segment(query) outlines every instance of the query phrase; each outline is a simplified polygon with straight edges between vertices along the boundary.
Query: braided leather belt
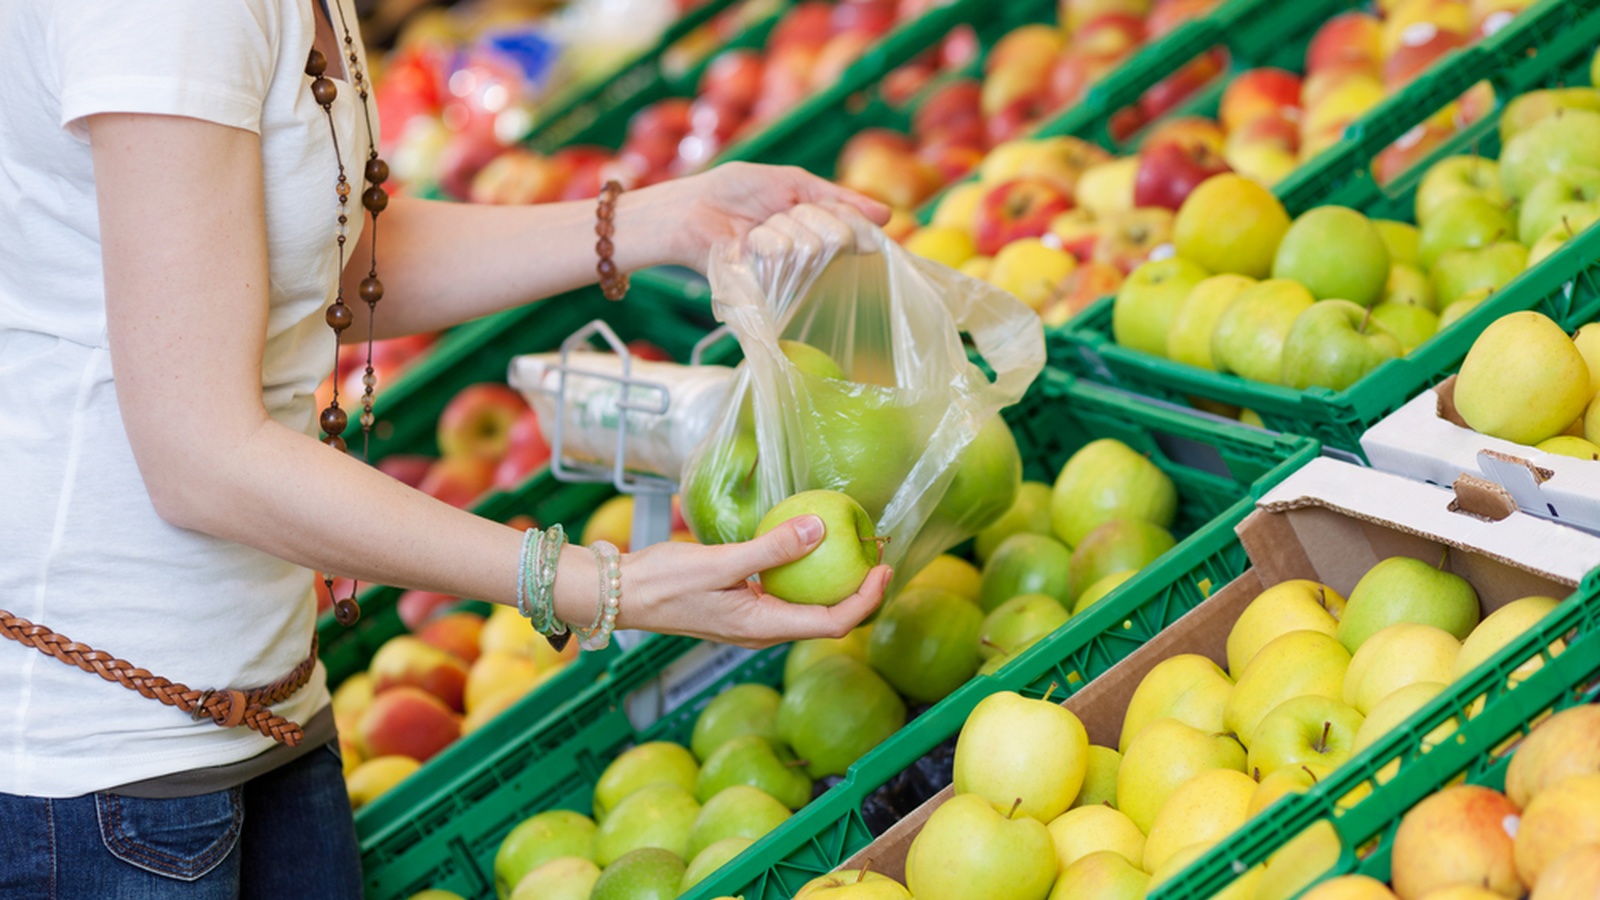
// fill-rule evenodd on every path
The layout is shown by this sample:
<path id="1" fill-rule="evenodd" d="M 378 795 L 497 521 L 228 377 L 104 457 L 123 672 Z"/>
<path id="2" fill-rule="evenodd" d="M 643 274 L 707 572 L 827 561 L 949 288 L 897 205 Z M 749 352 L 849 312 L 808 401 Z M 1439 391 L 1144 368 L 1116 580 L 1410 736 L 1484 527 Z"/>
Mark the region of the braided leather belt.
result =
<path id="1" fill-rule="evenodd" d="M 216 689 L 196 690 L 153 674 L 103 652 L 73 641 L 49 629 L 0 609 L 0 635 L 36 649 L 60 661 L 124 686 L 146 697 L 189 713 L 193 720 L 209 718 L 220 727 L 243 726 L 291 747 L 298 745 L 303 737 L 301 726 L 270 711 L 268 707 L 289 698 L 310 680 L 317 658 L 317 642 L 314 636 L 309 655 L 287 675 L 267 685 L 251 689 Z"/>

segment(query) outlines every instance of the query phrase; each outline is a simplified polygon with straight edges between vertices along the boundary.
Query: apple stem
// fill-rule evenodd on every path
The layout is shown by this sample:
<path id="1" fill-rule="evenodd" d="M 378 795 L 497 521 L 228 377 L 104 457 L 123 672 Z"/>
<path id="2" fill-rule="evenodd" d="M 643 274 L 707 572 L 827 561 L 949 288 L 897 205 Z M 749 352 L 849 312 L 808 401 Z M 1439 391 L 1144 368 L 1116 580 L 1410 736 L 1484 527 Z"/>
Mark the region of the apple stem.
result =
<path id="1" fill-rule="evenodd" d="M 791 768 L 806 766 L 810 764 L 810 760 L 794 760 L 783 763 L 784 767 Z"/>
<path id="2" fill-rule="evenodd" d="M 1365 334 L 1367 328 L 1370 322 L 1372 313 L 1372 307 L 1367 307 L 1365 314 L 1361 323 L 1357 330 L 1361 334 Z"/>
<path id="3" fill-rule="evenodd" d="M 1567 216 L 1563 215 L 1561 220 L 1569 238 L 1573 237 L 1575 233 Z"/>
<path id="4" fill-rule="evenodd" d="M 1440 560 L 1436 568 L 1441 571 L 1442 571 L 1448 559 L 1449 547 L 1447 546 L 1443 548 Z"/>
<path id="5" fill-rule="evenodd" d="M 1045 695 L 1040 699 L 1045 702 L 1049 701 L 1050 697 L 1059 685 L 1057 682 L 1052 682 L 1047 690 Z"/>
<path id="6" fill-rule="evenodd" d="M 1320 753 L 1326 753 L 1328 748 L 1328 741 L 1331 731 L 1331 721 L 1325 721 L 1321 737 L 1315 749 Z"/>
<path id="7" fill-rule="evenodd" d="M 872 863 L 871 858 L 867 858 L 864 862 L 857 876 L 856 883 L 861 883 L 864 879 Z"/>
<path id="8" fill-rule="evenodd" d="M 1260 782 L 1262 777 L 1259 767 L 1253 767 L 1251 775 L 1255 781 Z"/>
<path id="9" fill-rule="evenodd" d="M 1302 766 L 1302 770 L 1305 771 L 1312 780 L 1313 784 L 1319 783 L 1319 780 L 1314 772 L 1306 766 Z"/>
<path id="10" fill-rule="evenodd" d="M 1023 801 L 1021 797 L 1015 799 L 1014 803 L 1006 817 L 1008 820 L 1013 818 Z"/>

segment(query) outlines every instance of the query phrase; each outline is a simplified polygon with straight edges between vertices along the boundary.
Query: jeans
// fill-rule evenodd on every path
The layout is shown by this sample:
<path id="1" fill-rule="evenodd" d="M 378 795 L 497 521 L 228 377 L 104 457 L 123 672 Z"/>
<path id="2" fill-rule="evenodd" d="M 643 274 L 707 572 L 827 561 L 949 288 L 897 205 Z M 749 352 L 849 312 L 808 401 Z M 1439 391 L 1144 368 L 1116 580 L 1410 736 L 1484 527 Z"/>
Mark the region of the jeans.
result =
<path id="1" fill-rule="evenodd" d="M 230 900 L 237 898 L 317 897 L 321 900 L 360 900 L 362 887 L 358 851 L 336 741 L 242 785 L 209 794 L 173 799 L 143 799 L 100 793 L 62 800 L 0 794 L 0 897 L 10 900 Z"/>

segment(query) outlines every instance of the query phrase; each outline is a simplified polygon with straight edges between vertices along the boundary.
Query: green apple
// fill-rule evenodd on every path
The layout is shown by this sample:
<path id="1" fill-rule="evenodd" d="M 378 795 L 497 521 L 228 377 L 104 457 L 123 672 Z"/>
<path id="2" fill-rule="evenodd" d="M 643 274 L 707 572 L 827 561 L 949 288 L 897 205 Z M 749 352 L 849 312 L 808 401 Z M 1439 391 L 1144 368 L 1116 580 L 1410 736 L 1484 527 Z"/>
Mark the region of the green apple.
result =
<path id="1" fill-rule="evenodd" d="M 1382 219 L 1371 219 L 1371 223 L 1385 243 L 1391 260 L 1391 269 L 1397 265 L 1404 265 L 1414 269 L 1420 264 L 1419 249 L 1420 232 L 1416 226 L 1405 222 Z M 1493 178 L 1497 186 L 1498 174 L 1494 173 Z"/>
<path id="2" fill-rule="evenodd" d="M 1440 314 L 1439 321 L 1439 332 L 1444 330 L 1479 306 L 1493 294 L 1493 288 L 1482 288 L 1469 292 L 1443 309 Z"/>
<path id="3" fill-rule="evenodd" d="M 649 847 L 633 851 L 605 867 L 595 884 L 589 900 L 673 900 L 678 894 L 685 868 L 681 857 L 665 849 Z"/>
<path id="4" fill-rule="evenodd" d="M 1135 519 L 1122 519 L 1105 522 L 1087 536 L 1073 549 L 1070 566 L 1071 584 L 1075 587 L 1093 585 L 1110 575 L 1131 570 L 1137 570 L 1151 564 L 1177 544 L 1170 532 L 1158 525 Z"/>
<path id="5" fill-rule="evenodd" d="M 1217 842 L 1225 838 L 1246 821 L 1250 800 L 1256 788 L 1256 781 L 1245 773 L 1219 768 L 1202 772 L 1173 791 L 1156 816 L 1148 833 L 1144 851 L 1143 868 L 1150 872 L 1160 868 L 1179 850 L 1196 844 Z"/>
<path id="6" fill-rule="evenodd" d="M 510 900 L 588 900 L 601 873 L 600 868 L 589 858 L 570 856 L 552 859 L 525 875 L 516 885 L 509 895 Z"/>
<path id="7" fill-rule="evenodd" d="M 1451 673 L 1451 681 L 1466 676 L 1495 653 L 1541 621 L 1560 604 L 1554 597 L 1531 596 L 1516 600 L 1502 607 L 1483 619 L 1462 642 Z M 1525 675 L 1520 668 L 1515 674 Z"/>
<path id="8" fill-rule="evenodd" d="M 1055 847 L 1059 865 L 1064 870 L 1079 859 L 1094 853 L 1107 851 L 1115 853 L 1137 866 L 1142 864 L 1145 841 L 1145 835 L 1126 814 L 1108 806 L 1095 805 L 1073 807 L 1050 822 L 1048 829 Z"/>
<path id="9" fill-rule="evenodd" d="M 1177 654 L 1159 662 L 1142 678 L 1128 701 L 1118 747 L 1124 754 L 1139 734 L 1154 722 L 1168 718 L 1177 719 L 1207 734 L 1223 732 L 1223 710 L 1234 685 L 1211 658 L 1197 654 Z"/>
<path id="10" fill-rule="evenodd" d="M 1512 98 L 1502 111 L 1499 126 L 1502 146 L 1533 125 L 1560 112 L 1571 109 L 1600 110 L 1600 93 L 1589 87 L 1571 87 L 1529 91 Z"/>
<path id="11" fill-rule="evenodd" d="M 1583 438 L 1570 435 L 1559 435 L 1538 443 L 1535 448 L 1546 453 L 1593 461 L 1600 460 L 1600 446 L 1588 441 Z"/>
<path id="12" fill-rule="evenodd" d="M 815 515 L 822 519 L 825 529 L 823 541 L 800 559 L 764 570 L 760 575 L 763 590 L 791 603 L 832 606 L 854 594 L 881 559 L 881 543 L 876 535 L 874 523 L 862 505 L 846 494 L 833 490 L 811 490 L 798 493 L 777 504 L 761 520 L 756 529 L 756 536 L 762 535 L 788 520 L 806 515 Z"/>
<path id="13" fill-rule="evenodd" d="M 914 702 L 935 703 L 974 676 L 981 662 L 978 643 L 985 615 L 973 603 L 954 593 L 933 588 L 919 588 L 903 593 L 883 609 L 876 621 L 869 641 L 868 662 L 901 694 Z"/>
<path id="14" fill-rule="evenodd" d="M 903 885 L 886 875 L 864 868 L 860 870 L 847 870 L 834 872 L 819 876 L 808 882 L 794 895 L 793 900 L 911 900 L 911 896 Z"/>
<path id="15" fill-rule="evenodd" d="M 994 523 L 978 532 L 974 539 L 973 555 L 979 563 L 985 562 L 1005 539 L 1016 533 L 1023 532 L 1046 535 L 1051 534 L 1051 505 L 1052 485 L 1034 481 L 1023 481 L 1012 506 Z"/>
<path id="16" fill-rule="evenodd" d="M 1475 248 L 1514 238 L 1516 233 L 1515 222 L 1504 205 L 1475 194 L 1463 194 L 1445 201 L 1421 227 L 1419 251 L 1423 268 L 1431 271 L 1441 256 L 1451 250 Z"/>
<path id="17" fill-rule="evenodd" d="M 1113 335 L 1117 344 L 1160 357 L 1165 357 L 1172 322 L 1181 303 L 1192 289 L 1210 274 L 1202 267 L 1178 255 L 1162 260 L 1144 262 L 1124 280 L 1115 297 L 1113 308 Z"/>
<path id="18" fill-rule="evenodd" d="M 600 821 L 628 795 L 650 784 L 661 783 L 674 784 L 691 791 L 698 775 L 698 765 L 692 753 L 681 745 L 664 740 L 637 745 L 623 752 L 604 770 L 596 783 L 593 800 L 594 817 Z"/>
<path id="19" fill-rule="evenodd" d="M 1296 318 L 1315 302 L 1307 288 L 1297 282 L 1281 279 L 1270 279 L 1244 290 L 1223 313 L 1213 334 L 1213 357 L 1221 371 L 1232 372 L 1251 380 L 1274 384 L 1281 374 L 1283 343 Z"/>
<path id="20" fill-rule="evenodd" d="M 700 808 L 689 835 L 686 857 L 691 859 L 712 845 L 729 838 L 746 838 L 754 842 L 787 820 L 791 814 L 789 808 L 767 793 L 747 785 L 733 785 L 718 792 Z"/>
<path id="21" fill-rule="evenodd" d="M 807 391 L 796 398 L 798 408 L 789 415 L 797 416 L 805 454 L 799 459 L 790 458 L 798 470 L 795 477 L 803 483 L 842 492 L 856 500 L 874 521 L 880 516 L 923 451 L 923 442 L 904 408 L 897 404 L 890 389 L 832 379 L 818 379 L 807 382 Z"/>
<path id="22" fill-rule="evenodd" d="M 712 699 L 696 719 L 689 744 L 696 758 L 703 763 L 726 741 L 747 734 L 757 734 L 772 740 L 777 740 L 776 718 L 781 696 L 776 690 L 763 684 L 749 683 L 731 687 Z"/>
<path id="23" fill-rule="evenodd" d="M 823 350 L 802 342 L 784 339 L 779 341 L 780 350 L 797 369 L 807 375 L 823 378 L 846 379 L 846 374 L 835 359 Z"/>
<path id="24" fill-rule="evenodd" d="M 1114 438 L 1101 438 L 1084 445 L 1067 460 L 1056 479 L 1051 500 L 1051 521 L 1054 535 L 1069 547 L 1074 547 L 1103 523 L 1118 519 L 1137 519 L 1170 528 L 1177 514 L 1177 491 L 1172 479 L 1146 456 Z"/>
<path id="25" fill-rule="evenodd" d="M 698 541 L 705 544 L 738 543 L 752 538 L 759 518 L 757 465 L 759 452 L 756 438 L 752 432 L 741 430 L 730 438 L 712 445 L 685 471 L 680 491 L 682 498 L 681 510 L 686 523 Z"/>
<path id="26" fill-rule="evenodd" d="M 680 886 L 680 894 L 685 893 L 739 855 L 754 842 L 751 838 L 736 836 L 723 839 L 707 846 L 691 859 L 684 873 Z"/>
<path id="27" fill-rule="evenodd" d="M 600 824 L 595 834 L 595 862 L 605 868 L 635 849 L 651 847 L 669 850 L 681 860 L 688 855 L 690 835 L 701 808 L 691 792 L 675 784 L 657 783 L 645 786 L 624 798 Z"/>
<path id="28" fill-rule="evenodd" d="M 807 774 L 814 778 L 844 774 L 857 759 L 900 729 L 906 722 L 906 707 L 898 694 L 869 666 L 852 657 L 841 655 L 827 658 L 811 666 L 786 690 L 779 711 L 778 726 L 781 737 L 806 763 Z"/>
<path id="29" fill-rule="evenodd" d="M 1290 698 L 1277 706 L 1263 718 L 1255 730 L 1248 754 L 1247 765 L 1255 777 L 1262 778 L 1284 768 L 1313 762 L 1331 767 L 1339 766 L 1352 755 L 1354 737 L 1364 720 L 1363 713 L 1347 703 L 1321 695 L 1309 694 Z"/>
<path id="30" fill-rule="evenodd" d="M 1002 691 L 981 699 L 969 715 L 958 736 L 954 759 L 954 786 L 957 794 L 976 793 L 999 809 L 1047 823 L 1069 808 L 1081 789 L 1087 770 L 1088 734 L 1077 716 L 1056 702 L 1026 698 L 1012 691 Z"/>
<path id="31" fill-rule="evenodd" d="M 1311 630 L 1334 636 L 1346 603 L 1345 598 L 1328 586 L 1311 580 L 1295 579 L 1281 582 L 1265 589 L 1249 604 L 1230 630 L 1226 644 L 1228 671 L 1236 680 L 1261 648 L 1283 634 L 1298 630 Z"/>
<path id="32" fill-rule="evenodd" d="M 1121 762 L 1121 753 L 1108 747 L 1090 744 L 1086 772 L 1083 785 L 1071 808 L 1092 807 L 1116 808 L 1117 802 L 1116 794 L 1118 774 Z"/>
<path id="33" fill-rule="evenodd" d="M 1022 462 L 1017 445 L 1009 427 L 1001 416 L 995 414 L 979 431 L 971 443 L 962 453 L 951 482 L 933 514 L 935 518 L 954 525 L 964 532 L 971 533 L 993 524 L 1014 505 L 1021 484 Z"/>
<path id="34" fill-rule="evenodd" d="M 1570 109 L 1563 110 L 1534 123 L 1525 130 L 1513 136 L 1504 144 L 1499 160 L 1502 188 L 1508 198 L 1519 200 L 1525 198 L 1539 180 L 1548 175 L 1565 173 L 1580 167 L 1600 167 L 1600 111 Z"/>
<path id="35" fill-rule="evenodd" d="M 1154 721 L 1141 731 L 1124 752 L 1117 782 L 1118 808 L 1147 834 L 1161 808 L 1176 789 L 1200 773 L 1213 769 L 1228 769 L 1243 773 L 1246 763 L 1246 751 L 1232 735 L 1203 732 L 1177 719 L 1165 718 Z"/>
<path id="36" fill-rule="evenodd" d="M 1072 615 L 1078 615 L 1133 577 L 1138 574 L 1138 570 L 1127 570 L 1104 576 L 1079 592 L 1073 603 Z"/>
<path id="37" fill-rule="evenodd" d="M 1461 644 L 1457 638 L 1437 627 L 1409 622 L 1396 622 L 1370 635 L 1355 652 L 1346 674 L 1343 692 L 1344 701 L 1365 715 L 1390 694 L 1412 683 L 1421 682 L 1449 682 Z"/>
<path id="38" fill-rule="evenodd" d="M 1585 411 L 1595 393 L 1583 357 L 1558 323 L 1538 312 L 1524 311 L 1504 315 L 1488 327 L 1474 342 L 1462 364 L 1455 385 L 1455 404 L 1465 423 L 1481 433 L 1530 446 L 1561 433 Z"/>
<path id="39" fill-rule="evenodd" d="M 1555 225 L 1535 242 L 1529 250 L 1528 261 L 1529 268 L 1534 266 L 1558 250 L 1573 238 L 1582 233 L 1600 219 L 1600 202 L 1588 209 L 1574 211 L 1563 216 L 1562 220 Z"/>
<path id="40" fill-rule="evenodd" d="M 1292 631 L 1275 638 L 1260 649 L 1240 674 L 1224 709 L 1224 725 L 1247 746 L 1251 746 L 1256 728 L 1269 712 L 1288 699 L 1302 695 L 1313 694 L 1338 699 L 1341 695 L 1343 680 L 1351 655 L 1339 641 L 1319 631 Z M 1341 628 L 1350 615 L 1348 606 Z"/>
<path id="41" fill-rule="evenodd" d="M 1383 298 L 1378 305 L 1411 305 L 1435 311 L 1439 308 L 1431 280 L 1420 269 L 1408 264 L 1397 263 L 1391 267 Z"/>
<path id="42" fill-rule="evenodd" d="M 1282 350 L 1281 384 L 1301 390 L 1315 386 L 1342 392 L 1382 364 L 1405 354 L 1400 339 L 1372 320 L 1369 308 L 1345 300 L 1331 299 L 1316 303 L 1297 318 L 1286 336 Z"/>
<path id="43" fill-rule="evenodd" d="M 1567 217 L 1592 209 L 1595 201 L 1600 200 L 1600 169 L 1587 167 L 1575 167 L 1560 174 L 1547 176 L 1535 183 L 1519 207 L 1517 239 L 1524 245 L 1531 245 Z"/>
<path id="44" fill-rule="evenodd" d="M 1195 285 L 1180 304 L 1172 320 L 1166 355 L 1172 360 L 1208 370 L 1217 370 L 1211 351 L 1212 335 L 1223 312 L 1243 289 L 1257 283 L 1254 279 L 1241 275 L 1225 273 L 1208 277 Z"/>
<path id="45" fill-rule="evenodd" d="M 1291 221 L 1281 201 L 1259 183 L 1242 175 L 1226 172 L 1206 179 L 1190 193 L 1181 205 L 1173 222 L 1173 242 L 1178 255 L 1212 271 L 1242 274 L 1254 278 L 1264 278 L 1270 268 L 1273 255 Z"/>
<path id="46" fill-rule="evenodd" d="M 980 657 L 985 660 L 1014 652 L 1037 638 L 1050 634 L 1069 620 L 1069 613 L 1056 598 L 1042 594 L 1023 594 L 1006 601 L 983 618 L 979 633 L 978 648 Z"/>
<path id="47" fill-rule="evenodd" d="M 1334 766 L 1315 762 L 1304 762 L 1296 765 L 1284 766 L 1262 776 L 1250 803 L 1249 814 L 1252 818 L 1284 796 L 1306 792 L 1334 771 Z M 1359 747 L 1352 746 L 1352 755 Z"/>
<path id="48" fill-rule="evenodd" d="M 921 569 L 906 583 L 905 588 L 928 587 L 941 589 L 955 593 L 975 604 L 979 601 L 981 586 L 981 572 L 977 566 L 961 557 L 946 553 L 937 557 Z"/>
<path id="49" fill-rule="evenodd" d="M 552 859 L 563 857 L 593 858 L 596 826 L 588 817 L 568 810 L 550 810 L 526 819 L 511 830 L 502 841 L 494 859 L 493 868 L 497 897 L 506 898 L 523 877 Z"/>
<path id="50" fill-rule="evenodd" d="M 979 896 L 989 900 L 1045 900 L 1058 874 L 1054 847 L 1044 823 L 1025 815 L 1008 816 L 979 794 L 957 795 L 934 810 L 912 842 L 905 861 L 908 889 L 917 900 L 965 900 Z"/>
<path id="51" fill-rule="evenodd" d="M 1498 205 L 1503 205 L 1505 198 L 1501 190 L 1499 166 L 1496 161 L 1473 155 L 1459 155 L 1445 158 L 1430 166 L 1415 191 L 1414 216 L 1419 225 L 1424 224 L 1446 202 L 1462 196 L 1482 197 Z M 1413 266 L 1420 260 L 1420 256 L 1412 255 Z M 1412 243 L 1413 254 L 1417 253 L 1419 245 Z"/>
<path id="52" fill-rule="evenodd" d="M 1447 306 L 1471 291 L 1480 288 L 1498 289 L 1511 281 L 1527 267 L 1528 251 L 1523 245 L 1509 240 L 1502 240 L 1480 248 L 1451 250 L 1440 255 L 1432 269 L 1431 276 L 1437 302 Z"/>
<path id="53" fill-rule="evenodd" d="M 1017 533 L 1006 539 L 993 554 L 984 567 L 980 593 L 980 606 L 985 613 L 994 610 L 1007 600 L 1020 595 L 1041 593 L 1051 596 L 1064 605 L 1070 601 L 1070 566 L 1072 554 L 1064 544 L 1052 537 L 1028 533 Z"/>
<path id="54" fill-rule="evenodd" d="M 1384 302 L 1372 308 L 1372 320 L 1398 338 L 1404 351 L 1407 355 L 1438 332 L 1439 315 L 1424 306 Z"/>
<path id="55" fill-rule="evenodd" d="M 1142 900 L 1148 888 L 1150 876 L 1120 855 L 1109 851 L 1100 851 L 1080 859 L 1070 866 L 1063 869 L 1049 895 L 1047 900 Z"/>
<path id="56" fill-rule="evenodd" d="M 1291 279 L 1304 285 L 1317 300 L 1343 299 L 1365 307 L 1376 303 L 1383 294 L 1391 264 L 1388 250 L 1383 238 L 1364 215 L 1346 207 L 1329 205 L 1315 208 L 1299 216 L 1290 227 L 1277 251 L 1272 273 L 1273 279 Z"/>
<path id="57" fill-rule="evenodd" d="M 785 663 L 783 681 L 785 687 L 792 686 L 800 675 L 813 664 L 829 656 L 838 655 L 852 656 L 863 663 L 867 662 L 867 652 L 872 626 L 868 624 L 857 627 L 841 638 L 819 638 L 797 641 L 791 644 Z"/>
<path id="58" fill-rule="evenodd" d="M 466 900 L 458 894 L 454 892 L 441 889 L 428 889 L 409 895 L 405 900 Z"/>
<path id="59" fill-rule="evenodd" d="M 1412 557 L 1398 556 L 1382 560 L 1365 573 L 1352 591 L 1340 621 L 1337 638 L 1353 654 L 1370 637 L 1388 626 L 1401 622 L 1411 622 L 1439 627 L 1460 641 L 1479 623 L 1480 606 L 1478 597 L 1471 584 L 1459 576 Z"/>
<path id="60" fill-rule="evenodd" d="M 732 785 L 745 785 L 757 788 L 774 797 L 791 810 L 798 810 L 811 800 L 813 784 L 787 747 L 777 740 L 754 734 L 747 734 L 727 740 L 705 761 L 695 787 L 695 798 L 703 803 Z"/>

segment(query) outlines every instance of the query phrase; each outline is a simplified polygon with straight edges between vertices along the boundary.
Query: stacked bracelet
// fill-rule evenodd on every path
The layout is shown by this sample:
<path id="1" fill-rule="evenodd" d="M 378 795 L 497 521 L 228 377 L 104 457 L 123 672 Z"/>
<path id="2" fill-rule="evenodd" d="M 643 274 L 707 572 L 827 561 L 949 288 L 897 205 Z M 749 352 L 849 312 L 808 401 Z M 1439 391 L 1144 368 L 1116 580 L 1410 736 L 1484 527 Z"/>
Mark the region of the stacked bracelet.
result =
<path id="1" fill-rule="evenodd" d="M 596 541 L 591 548 L 596 560 L 599 576 L 599 591 L 596 616 L 593 624 L 587 628 L 577 628 L 581 647 L 586 650 L 599 650 L 609 645 L 620 606 L 621 589 L 620 556 L 616 547 L 607 541 Z"/>
<path id="2" fill-rule="evenodd" d="M 520 612 L 529 619 L 535 630 L 545 637 L 556 650 L 562 649 L 570 637 L 566 626 L 556 617 L 554 609 L 554 588 L 560 554 L 566 539 L 561 525 L 555 524 L 541 534 L 534 528 L 525 533 L 519 570 L 517 604 Z"/>

